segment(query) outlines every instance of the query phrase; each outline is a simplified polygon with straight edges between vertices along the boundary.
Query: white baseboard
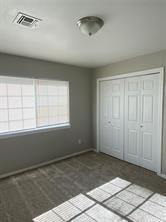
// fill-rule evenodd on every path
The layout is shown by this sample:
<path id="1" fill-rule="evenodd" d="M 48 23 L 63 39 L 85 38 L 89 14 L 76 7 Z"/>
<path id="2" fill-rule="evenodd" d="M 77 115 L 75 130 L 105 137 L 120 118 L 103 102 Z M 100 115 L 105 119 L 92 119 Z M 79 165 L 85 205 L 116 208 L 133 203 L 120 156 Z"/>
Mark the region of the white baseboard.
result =
<path id="1" fill-rule="evenodd" d="M 15 175 L 21 173 L 22 173 L 26 171 L 32 170 L 37 168 L 51 164 L 59 161 L 62 160 L 72 157 L 85 153 L 91 151 L 95 151 L 93 150 L 95 149 L 92 148 L 88 149 L 78 152 L 71 154 L 61 157 L 48 161 L 34 165 L 30 167 L 25 168 L 18 170 L 8 173 L 0 175 L 0 179 Z"/>
<path id="2" fill-rule="evenodd" d="M 166 179 L 166 175 L 164 174 L 156 174 L 159 176 L 165 179 Z"/>

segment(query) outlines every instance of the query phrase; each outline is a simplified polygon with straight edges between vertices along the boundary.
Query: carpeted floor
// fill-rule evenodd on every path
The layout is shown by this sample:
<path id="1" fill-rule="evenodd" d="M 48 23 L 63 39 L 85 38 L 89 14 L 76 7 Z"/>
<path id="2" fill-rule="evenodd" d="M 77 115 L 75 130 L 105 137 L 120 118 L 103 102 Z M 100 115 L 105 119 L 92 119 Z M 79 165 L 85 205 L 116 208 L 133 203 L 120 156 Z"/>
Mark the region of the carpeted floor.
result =
<path id="1" fill-rule="evenodd" d="M 154 173 L 147 170 L 109 156 L 104 154 L 99 154 L 92 152 L 90 152 L 85 154 L 52 164 L 48 166 L 24 173 L 6 179 L 0 180 L 0 222 L 31 222 L 33 218 L 57 206 L 81 193 L 82 194 L 86 194 L 90 191 L 118 177 L 140 186 L 148 189 L 155 193 L 159 193 L 166 196 L 166 180 L 159 177 Z"/>

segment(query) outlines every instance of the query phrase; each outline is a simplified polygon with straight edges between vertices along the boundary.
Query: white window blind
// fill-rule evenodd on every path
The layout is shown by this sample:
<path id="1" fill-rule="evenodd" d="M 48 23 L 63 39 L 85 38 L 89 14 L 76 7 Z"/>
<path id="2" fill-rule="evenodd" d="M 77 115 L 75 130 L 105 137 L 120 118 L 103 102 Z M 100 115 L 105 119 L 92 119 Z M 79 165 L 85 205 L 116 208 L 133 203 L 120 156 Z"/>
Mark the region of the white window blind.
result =
<path id="1" fill-rule="evenodd" d="M 44 80 L 28 79 L 24 78 L 6 77 L 0 76 L 0 134 L 11 132 L 19 131 L 23 131 L 29 129 L 34 129 L 44 127 L 54 126 L 62 124 L 69 123 L 69 85 L 67 81 Z"/>
<path id="2" fill-rule="evenodd" d="M 68 90 L 68 82 L 58 81 L 38 80 L 37 81 L 36 85 L 37 103 L 37 124 L 39 127 L 42 126 L 66 123 L 70 122 L 69 121 L 69 117 Z"/>

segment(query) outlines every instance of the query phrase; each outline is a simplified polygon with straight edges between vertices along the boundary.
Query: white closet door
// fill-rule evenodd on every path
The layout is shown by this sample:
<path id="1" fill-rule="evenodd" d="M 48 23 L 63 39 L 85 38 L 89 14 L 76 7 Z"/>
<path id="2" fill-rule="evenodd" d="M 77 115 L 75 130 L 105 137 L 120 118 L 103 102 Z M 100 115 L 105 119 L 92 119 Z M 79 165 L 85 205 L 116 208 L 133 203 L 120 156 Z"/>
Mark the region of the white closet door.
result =
<path id="1" fill-rule="evenodd" d="M 158 109 L 159 83 L 159 79 L 157 74 L 153 75 L 150 75 L 141 77 L 140 83 L 141 87 L 141 106 L 140 127 L 140 166 L 142 166 L 146 168 L 151 170 L 156 171 L 156 158 L 157 152 L 156 152 L 158 133 L 157 129 L 158 127 L 158 120 L 157 118 L 159 114 L 158 113 Z"/>
<path id="2" fill-rule="evenodd" d="M 125 117 L 125 125 L 124 129 L 125 133 L 125 137 L 124 142 L 125 140 L 124 154 L 124 158 L 125 160 L 134 164 L 139 165 L 139 158 L 140 154 L 139 147 L 139 140 L 140 134 L 139 136 L 140 118 L 140 111 L 141 113 L 140 104 L 140 77 L 135 77 L 131 78 L 126 78 L 125 81 L 125 111 L 124 109 Z"/>
<path id="3" fill-rule="evenodd" d="M 123 121 L 124 91 L 124 80 L 120 79 L 122 80 L 115 80 L 105 81 L 101 82 L 100 89 L 100 151 L 121 159 L 123 159 Z"/>
<path id="4" fill-rule="evenodd" d="M 157 119 L 158 115 L 158 108 L 159 86 L 159 78 L 157 74 L 153 75 L 149 75 L 138 77 L 129 78 L 125 79 L 125 138 L 124 159 L 127 161 L 154 171 L 156 171 L 156 152 L 158 133 L 157 131 L 158 127 L 158 123 Z"/>

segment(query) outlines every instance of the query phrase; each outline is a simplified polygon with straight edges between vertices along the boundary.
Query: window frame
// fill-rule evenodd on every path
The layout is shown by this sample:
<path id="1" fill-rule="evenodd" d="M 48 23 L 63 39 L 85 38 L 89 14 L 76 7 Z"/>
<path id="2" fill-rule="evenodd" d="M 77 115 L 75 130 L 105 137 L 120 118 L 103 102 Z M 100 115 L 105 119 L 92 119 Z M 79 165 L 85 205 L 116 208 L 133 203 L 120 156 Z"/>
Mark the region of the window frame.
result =
<path id="1" fill-rule="evenodd" d="M 36 78 L 30 77 L 12 76 L 8 76 L 0 75 L 0 79 L 1 77 L 6 78 L 17 78 L 24 79 L 33 80 L 34 84 L 34 88 L 35 96 L 34 94 L 35 104 L 35 113 L 37 112 L 37 108 L 36 103 L 37 99 L 36 90 L 36 82 L 39 80 L 53 81 L 66 82 L 68 87 L 68 94 L 67 92 L 68 99 L 67 97 L 68 105 L 68 122 L 64 123 L 52 124 L 50 125 L 37 127 L 37 124 L 35 128 L 32 128 L 19 130 L 4 132 L 0 133 L 0 139 L 14 137 L 19 136 L 23 136 L 37 133 L 50 132 L 50 131 L 66 129 L 71 128 L 70 115 L 70 84 L 68 80 L 55 79 L 51 78 Z M 35 114 L 36 118 L 35 120 L 37 121 L 37 117 Z"/>

